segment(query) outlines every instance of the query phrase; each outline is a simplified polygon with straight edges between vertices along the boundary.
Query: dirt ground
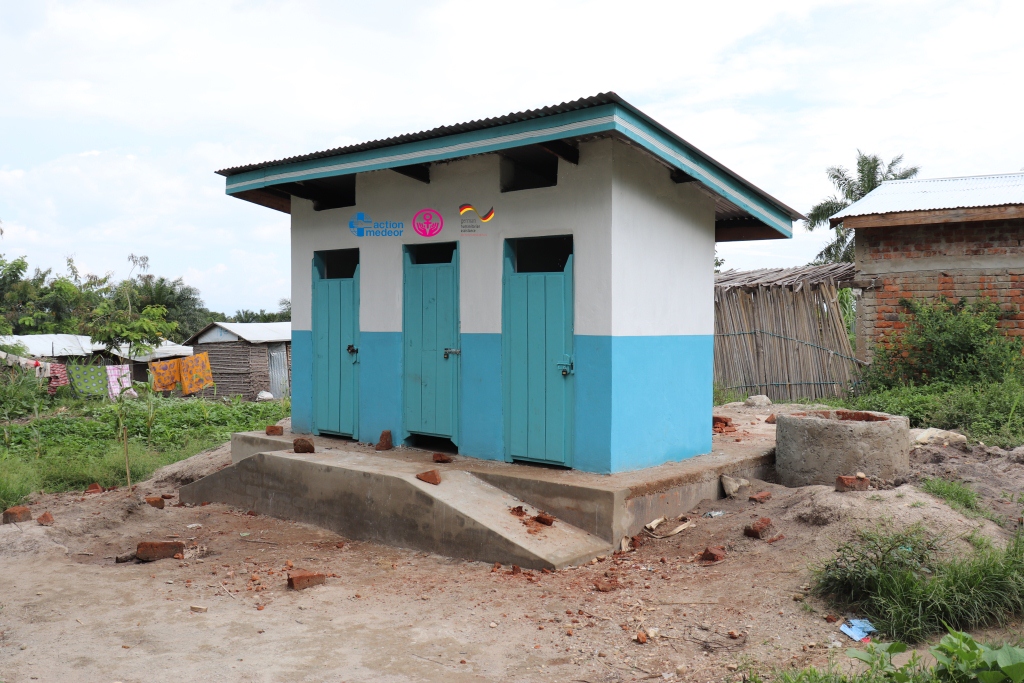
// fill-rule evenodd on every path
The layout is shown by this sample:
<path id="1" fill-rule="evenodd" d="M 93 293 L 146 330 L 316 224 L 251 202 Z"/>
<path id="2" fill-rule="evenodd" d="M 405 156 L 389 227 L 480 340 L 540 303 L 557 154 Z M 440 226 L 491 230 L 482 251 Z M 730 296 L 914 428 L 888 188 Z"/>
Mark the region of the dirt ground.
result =
<path id="1" fill-rule="evenodd" d="M 853 643 L 826 619 L 828 608 L 806 595 L 811 565 L 827 557 L 856 530 L 882 523 L 902 525 L 920 521 L 958 546 L 973 531 L 1004 542 L 1015 523 L 1002 527 L 982 518 L 967 518 L 908 483 L 892 489 L 840 494 L 823 485 L 793 489 L 756 481 L 748 492 L 771 491 L 771 499 L 762 505 L 741 497 L 703 503 L 689 514 L 696 524 L 670 539 L 648 540 L 634 551 L 553 573 L 521 572 L 342 538 L 316 527 L 254 515 L 222 505 L 175 507 L 177 486 L 231 462 L 226 445 L 164 469 L 133 493 L 35 495 L 31 507 L 35 517 L 49 510 L 56 520 L 52 528 L 31 523 L 0 526 L 0 681 L 357 681 L 631 681 L 635 680 L 738 681 L 749 671 L 824 663 Z M 930 447 L 914 451 L 914 476 L 953 475 L 971 480 L 990 506 L 1008 521 L 1019 517 L 1024 469 L 1005 453 Z M 184 560 L 116 564 L 114 557 L 144 540 L 181 539 L 191 548 Z M 296 592 L 285 587 L 287 564 L 328 573 L 327 584 Z M 762 515 L 770 518 L 781 539 L 771 543 L 744 537 L 742 527 Z M 769 409 L 730 408 L 730 415 L 756 424 L 760 435 Z M 699 561 L 699 552 L 715 544 L 725 546 L 728 556 L 718 564 Z M 162 511 L 141 502 L 142 495 L 172 495 Z M 634 640 L 640 630 L 659 630 L 645 645 Z"/>

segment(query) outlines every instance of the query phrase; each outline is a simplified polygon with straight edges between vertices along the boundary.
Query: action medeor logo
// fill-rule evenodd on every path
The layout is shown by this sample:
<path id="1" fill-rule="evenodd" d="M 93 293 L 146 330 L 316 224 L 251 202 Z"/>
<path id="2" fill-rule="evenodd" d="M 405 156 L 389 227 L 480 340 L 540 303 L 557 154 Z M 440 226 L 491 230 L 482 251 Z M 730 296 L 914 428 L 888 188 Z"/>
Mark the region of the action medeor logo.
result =
<path id="1" fill-rule="evenodd" d="M 375 237 L 394 236 L 401 237 L 404 230 L 404 222 L 388 221 L 374 221 L 363 212 L 358 212 L 351 217 L 349 224 L 349 228 L 353 235 L 357 237 Z"/>

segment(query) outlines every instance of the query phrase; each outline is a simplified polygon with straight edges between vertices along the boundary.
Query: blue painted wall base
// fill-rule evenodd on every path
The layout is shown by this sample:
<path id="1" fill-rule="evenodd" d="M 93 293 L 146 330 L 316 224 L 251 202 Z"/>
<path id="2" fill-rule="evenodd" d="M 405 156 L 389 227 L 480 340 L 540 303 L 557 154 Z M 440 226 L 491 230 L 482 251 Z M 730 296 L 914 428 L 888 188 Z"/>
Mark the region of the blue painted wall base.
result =
<path id="1" fill-rule="evenodd" d="M 576 391 L 574 468 L 582 471 L 610 473 L 634 470 L 680 460 L 711 451 L 711 421 L 713 397 L 713 335 L 643 337 L 575 336 L 575 369 Z M 504 459 L 501 362 L 501 334 L 462 334 L 462 385 L 460 453 L 471 457 L 498 460 Z M 402 333 L 360 332 L 359 433 L 362 441 L 375 441 L 383 429 L 390 429 L 396 442 L 402 439 Z M 295 433 L 312 431 L 312 332 L 292 330 L 292 426 Z"/>

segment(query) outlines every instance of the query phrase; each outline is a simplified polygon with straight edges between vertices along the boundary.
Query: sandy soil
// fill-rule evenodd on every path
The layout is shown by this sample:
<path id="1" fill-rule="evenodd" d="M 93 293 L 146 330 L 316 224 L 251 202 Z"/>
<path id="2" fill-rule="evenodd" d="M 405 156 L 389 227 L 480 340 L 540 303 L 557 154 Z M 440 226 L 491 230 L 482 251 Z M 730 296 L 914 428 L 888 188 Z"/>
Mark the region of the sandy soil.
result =
<path id="1" fill-rule="evenodd" d="M 349 540 L 315 527 L 254 515 L 221 505 L 175 508 L 176 496 L 163 511 L 142 503 L 141 495 L 174 494 L 181 483 L 230 463 L 226 446 L 164 469 L 135 491 L 35 496 L 32 507 L 36 516 L 49 509 L 57 521 L 48 529 L 33 523 L 0 527 L 0 681 L 434 681 L 626 681 L 653 678 L 694 681 L 741 680 L 745 671 L 827 662 L 829 650 L 853 644 L 825 619 L 826 607 L 803 595 L 810 578 L 808 566 L 828 556 L 857 529 L 883 523 L 901 525 L 919 521 L 966 548 L 960 538 L 976 530 L 1002 541 L 1010 532 L 984 519 L 968 519 L 908 484 L 889 490 L 838 494 L 826 487 L 788 488 L 756 481 L 749 492 L 770 491 L 773 498 L 763 505 L 741 498 L 705 502 L 691 513 L 696 525 L 671 538 L 648 541 L 635 551 L 584 566 L 551 573 L 524 572 Z M 988 476 L 1017 488 L 1018 465 L 1005 458 L 932 448 L 915 456 L 917 470 L 966 462 L 980 483 Z M 183 539 L 192 548 L 185 560 L 117 564 L 113 558 L 141 540 Z M 298 592 L 286 588 L 286 563 L 328 573 L 327 584 Z M 771 544 L 742 536 L 743 526 L 759 516 L 768 516 L 783 539 Z M 696 559 L 708 545 L 725 545 L 727 558 L 709 565 Z M 1021 514 L 1017 503 L 994 503 L 1007 518 Z M 642 628 L 660 632 L 644 645 L 633 639 Z M 725 512 L 718 518 L 701 516 L 712 509 Z M 734 415 L 764 420 L 736 408 Z M 946 458 L 933 466 L 936 450 Z"/>

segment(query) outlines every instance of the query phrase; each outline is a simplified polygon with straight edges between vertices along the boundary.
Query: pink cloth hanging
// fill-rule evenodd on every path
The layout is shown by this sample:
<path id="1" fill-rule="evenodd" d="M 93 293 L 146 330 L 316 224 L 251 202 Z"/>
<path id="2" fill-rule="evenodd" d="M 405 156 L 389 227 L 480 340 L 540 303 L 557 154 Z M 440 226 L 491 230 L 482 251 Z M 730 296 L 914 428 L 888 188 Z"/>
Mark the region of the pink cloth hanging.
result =
<path id="1" fill-rule="evenodd" d="M 130 367 L 127 365 L 111 365 L 106 367 L 108 379 L 108 392 L 111 400 L 115 400 L 123 393 L 132 398 L 138 398 L 137 394 L 131 387 L 131 378 Z"/>

